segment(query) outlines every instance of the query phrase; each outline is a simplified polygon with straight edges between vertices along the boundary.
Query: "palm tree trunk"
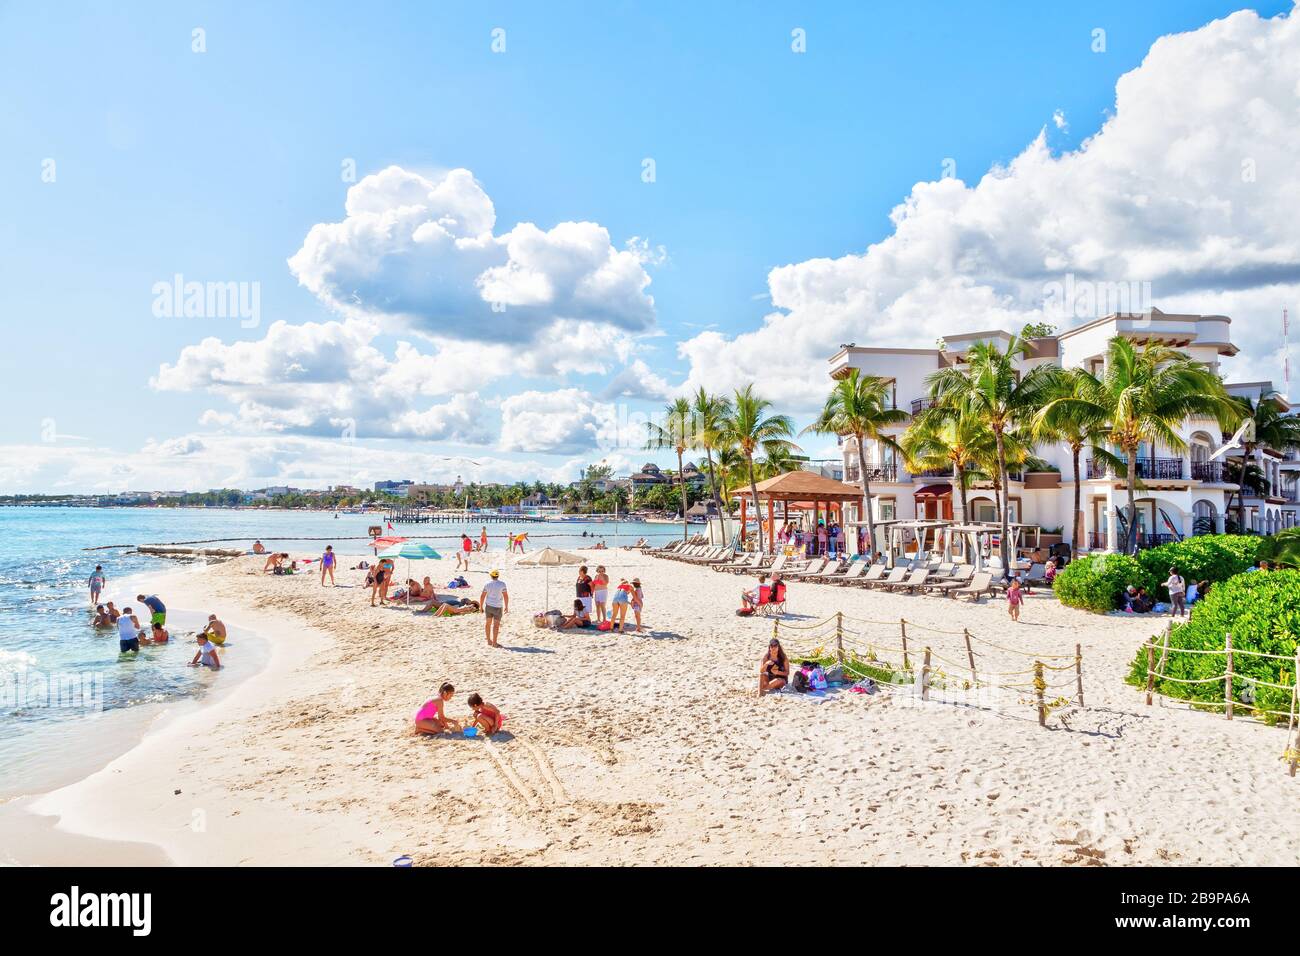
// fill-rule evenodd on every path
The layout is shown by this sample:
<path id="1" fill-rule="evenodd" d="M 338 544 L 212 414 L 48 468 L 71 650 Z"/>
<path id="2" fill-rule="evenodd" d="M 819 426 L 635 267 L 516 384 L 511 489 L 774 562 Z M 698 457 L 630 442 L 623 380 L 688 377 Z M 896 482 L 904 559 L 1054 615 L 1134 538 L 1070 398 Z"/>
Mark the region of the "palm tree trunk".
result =
<path id="1" fill-rule="evenodd" d="M 1127 474 L 1128 514 L 1128 527 L 1126 535 L 1127 540 L 1125 554 L 1136 554 L 1137 548 L 1136 497 L 1136 448 L 1131 447 L 1126 450 Z"/>
<path id="2" fill-rule="evenodd" d="M 747 453 L 746 456 L 748 477 L 757 524 L 758 548 L 760 552 L 764 552 L 763 524 L 759 511 L 756 484 L 754 474 L 752 453 Z"/>
<path id="3" fill-rule="evenodd" d="M 1072 450 L 1074 473 L 1074 499 L 1072 515 L 1071 550 L 1071 561 L 1077 559 L 1082 523 L 1080 519 L 1081 497 L 1080 446 L 1073 446 Z"/>
<path id="4" fill-rule="evenodd" d="M 709 478 L 710 494 L 721 519 L 723 513 L 722 498 L 717 486 L 715 475 L 714 465 L 710 448 L 706 448 L 706 456 Z"/>
<path id="5" fill-rule="evenodd" d="M 1253 453 L 1253 448 L 1247 442 L 1243 447 L 1242 463 L 1238 491 L 1238 507 L 1237 534 L 1246 534 L 1245 515 L 1244 490 L 1249 458 Z"/>
<path id="6" fill-rule="evenodd" d="M 1000 556 L 1004 574 L 1004 578 L 1009 578 L 1011 571 L 1009 560 L 1008 543 L 1009 531 L 1007 509 L 1007 473 L 1006 454 L 1003 434 L 1000 428 L 995 431 L 997 448 L 998 469 L 1001 487 L 998 492 L 1000 512 L 999 520 L 1000 526 Z"/>
<path id="7" fill-rule="evenodd" d="M 874 522 L 872 512 L 871 496 L 868 476 L 863 448 L 863 436 L 855 436 L 857 443 L 857 455 L 863 487 L 863 517 L 867 525 L 870 554 L 873 559 L 874 555 L 878 549 L 874 532 Z"/>
<path id="8" fill-rule="evenodd" d="M 688 511 L 686 485 L 683 470 L 683 450 L 679 447 L 677 450 L 678 464 L 679 462 L 678 475 L 681 497 L 683 529 L 683 541 L 687 540 L 689 536 L 688 530 L 687 509 Z"/>

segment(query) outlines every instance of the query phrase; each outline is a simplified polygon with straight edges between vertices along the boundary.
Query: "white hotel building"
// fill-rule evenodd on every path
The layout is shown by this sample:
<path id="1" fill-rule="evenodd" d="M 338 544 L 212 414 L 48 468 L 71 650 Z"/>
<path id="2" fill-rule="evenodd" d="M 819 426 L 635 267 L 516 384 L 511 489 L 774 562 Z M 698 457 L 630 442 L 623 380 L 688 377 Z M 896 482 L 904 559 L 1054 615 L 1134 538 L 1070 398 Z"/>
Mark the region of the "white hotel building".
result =
<path id="1" fill-rule="evenodd" d="M 1141 545 L 1148 546 L 1211 529 L 1223 531 L 1226 505 L 1236 490 L 1241 451 L 1210 461 L 1209 456 L 1225 440 L 1215 420 L 1192 418 L 1179 431 L 1188 448 L 1178 453 L 1168 448 L 1144 447 L 1139 453 L 1138 521 Z M 1118 334 L 1139 343 L 1153 341 L 1175 347 L 1217 372 L 1222 357 L 1235 355 L 1228 316 L 1170 314 L 1154 309 L 1142 314 L 1114 314 L 1032 342 L 1032 353 L 1016 362 L 1023 371 L 1048 362 L 1065 368 L 1084 367 L 1103 374 L 1108 341 Z M 999 330 L 947 336 L 941 348 L 902 348 L 844 347 L 829 360 L 832 379 L 854 368 L 889 381 L 894 405 L 914 416 L 929 405 L 927 378 L 939 369 L 963 365 L 970 346 L 983 340 L 1006 347 L 1011 334 Z M 951 519 L 953 515 L 952 471 L 909 474 L 900 456 L 872 442 L 863 454 L 870 472 L 874 519 Z M 1072 533 L 1073 465 L 1068 445 L 1041 445 L 1034 454 L 1060 471 L 1012 474 L 1007 490 L 1009 520 L 1059 532 L 1068 543 Z M 1127 508 L 1126 484 L 1089 460 L 1085 451 L 1081 457 L 1083 532 L 1080 550 L 1113 550 L 1122 540 L 1120 511 Z M 1269 497 L 1246 496 L 1246 524 L 1265 534 L 1300 523 L 1300 507 L 1297 503 L 1300 456 L 1263 448 L 1254 457 L 1269 482 Z M 975 482 L 968 491 L 969 521 L 995 520 L 994 490 L 991 482 Z M 843 440 L 844 481 L 860 484 L 857 449 L 852 439 Z M 1269 381 L 1226 385 L 1230 393 L 1257 399 L 1274 391 Z"/>

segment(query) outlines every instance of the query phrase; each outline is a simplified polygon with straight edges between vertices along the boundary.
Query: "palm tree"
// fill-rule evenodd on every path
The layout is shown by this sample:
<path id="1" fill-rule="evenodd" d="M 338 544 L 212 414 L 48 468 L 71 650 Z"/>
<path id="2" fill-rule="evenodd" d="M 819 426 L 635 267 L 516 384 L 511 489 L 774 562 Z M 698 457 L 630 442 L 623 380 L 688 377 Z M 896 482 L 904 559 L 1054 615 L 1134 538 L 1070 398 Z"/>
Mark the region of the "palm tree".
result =
<path id="1" fill-rule="evenodd" d="M 683 540 L 688 539 L 687 492 L 683 470 L 683 454 L 691 446 L 693 430 L 692 420 L 693 416 L 691 404 L 684 398 L 679 398 L 665 407 L 663 424 L 647 422 L 649 437 L 646 447 L 650 449 L 672 448 L 676 453 L 678 463 L 677 476 L 680 487 L 683 530 Z"/>
<path id="2" fill-rule="evenodd" d="M 871 551 L 878 550 L 871 505 L 870 476 L 865 457 L 865 444 L 869 439 L 882 448 L 898 448 L 897 441 L 885 431 L 907 420 L 908 414 L 891 406 L 889 381 L 877 376 L 863 375 L 854 367 L 833 386 L 817 419 L 802 431 L 850 437 L 855 441 L 859 470 L 863 486 L 862 515 L 867 525 Z"/>
<path id="3" fill-rule="evenodd" d="M 758 502 L 754 466 L 754 454 L 760 448 L 768 455 L 798 448 L 789 440 L 794 431 L 791 419 L 784 415 L 766 415 L 771 405 L 770 401 L 754 395 L 752 384 L 735 391 L 730 412 L 723 424 L 721 435 L 722 443 L 736 447 L 743 456 L 752 502 L 757 516 Z M 760 551 L 765 550 L 761 519 L 758 523 L 758 542 Z"/>
<path id="4" fill-rule="evenodd" d="M 1190 416 L 1209 416 L 1229 430 L 1241 417 L 1241 408 L 1226 393 L 1218 376 L 1180 351 L 1151 342 L 1139 350 L 1130 340 L 1116 335 L 1108 344 L 1105 374 L 1102 378 L 1079 379 L 1080 393 L 1066 397 L 1058 396 L 1041 404 L 1045 415 L 1103 421 L 1107 443 L 1119 451 L 1125 466 L 1128 503 L 1126 554 L 1137 552 L 1137 454 L 1142 444 L 1160 444 L 1180 453 L 1187 445 L 1177 432 Z"/>
<path id="5" fill-rule="evenodd" d="M 1086 398 L 1100 389 L 1100 382 L 1083 367 L 1063 372 L 1050 389 L 1048 402 L 1034 419 L 1031 429 L 1038 440 L 1064 443 L 1070 448 L 1073 466 L 1074 500 L 1071 536 L 1071 559 L 1077 558 L 1082 531 L 1081 510 L 1082 483 L 1081 454 L 1086 448 L 1093 459 L 1108 465 L 1119 475 L 1127 475 L 1127 467 L 1104 446 L 1107 433 L 1105 416 L 1096 407 L 1076 407 L 1071 411 L 1056 403 L 1058 399 Z"/>
<path id="6" fill-rule="evenodd" d="M 951 468 L 960 506 L 960 511 L 953 516 L 957 522 L 964 522 L 969 514 L 968 489 L 972 478 L 980 467 L 996 455 L 995 439 L 992 432 L 977 415 L 960 413 L 950 416 L 931 407 L 916 418 L 903 436 L 900 445 L 906 459 L 908 471 L 914 473 Z"/>
<path id="7" fill-rule="evenodd" d="M 1247 430 L 1242 439 L 1242 460 L 1238 484 L 1238 512 L 1237 523 L 1239 532 L 1245 528 L 1245 506 L 1243 489 L 1252 485 L 1247 472 L 1257 448 L 1268 447 L 1280 451 L 1300 447 L 1300 418 L 1284 414 L 1276 392 L 1262 396 L 1257 404 L 1247 398 L 1239 397 L 1232 399 L 1239 409 L 1240 419 L 1238 426 L 1249 419 L 1254 427 Z"/>
<path id="8" fill-rule="evenodd" d="M 936 417 L 970 414 L 979 416 L 993 432 L 995 443 L 996 480 L 1000 530 L 1000 553 L 1004 575 L 1010 574 L 1007 486 L 1008 441 L 1020 432 L 1027 436 L 1027 426 L 1043 403 L 1043 396 L 1060 371 L 1056 366 L 1040 365 L 1021 375 L 1015 364 L 1017 358 L 1031 355 L 1030 340 L 1014 335 L 1003 353 L 993 342 L 980 342 L 970 347 L 965 368 L 950 367 L 931 374 L 928 383 L 937 408 Z"/>
<path id="9" fill-rule="evenodd" d="M 702 386 L 692 401 L 692 409 L 694 430 L 692 447 L 705 452 L 710 493 L 720 516 L 725 514 L 714 465 L 714 452 L 719 449 L 723 425 L 730 410 L 730 403 L 724 396 L 709 395 Z"/>

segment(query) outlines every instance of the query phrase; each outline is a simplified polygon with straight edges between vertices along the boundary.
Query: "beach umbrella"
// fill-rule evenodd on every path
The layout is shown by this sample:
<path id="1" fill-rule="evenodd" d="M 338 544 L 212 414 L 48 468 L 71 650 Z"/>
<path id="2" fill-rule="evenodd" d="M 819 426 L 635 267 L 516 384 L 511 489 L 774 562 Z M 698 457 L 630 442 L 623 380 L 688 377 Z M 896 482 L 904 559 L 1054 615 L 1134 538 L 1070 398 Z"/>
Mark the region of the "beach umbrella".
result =
<path id="1" fill-rule="evenodd" d="M 410 560 L 415 559 L 441 559 L 441 554 L 427 544 L 416 542 L 412 542 L 402 539 L 377 554 L 377 558 L 403 558 L 407 559 L 408 581 L 410 573 Z M 409 584 L 406 589 L 406 602 L 409 607 Z"/>
<path id="2" fill-rule="evenodd" d="M 550 568 L 554 566 L 566 566 L 581 565 L 586 563 L 586 559 L 579 555 L 553 548 L 548 546 L 517 561 L 517 565 L 543 566 L 547 568 L 545 604 L 549 604 L 549 582 Z"/>
<path id="3" fill-rule="evenodd" d="M 379 548 L 383 547 L 386 548 L 395 544 L 404 542 L 408 540 L 407 538 L 398 536 L 384 536 L 382 537 L 377 537 L 372 540 L 372 547 L 377 555 Z"/>

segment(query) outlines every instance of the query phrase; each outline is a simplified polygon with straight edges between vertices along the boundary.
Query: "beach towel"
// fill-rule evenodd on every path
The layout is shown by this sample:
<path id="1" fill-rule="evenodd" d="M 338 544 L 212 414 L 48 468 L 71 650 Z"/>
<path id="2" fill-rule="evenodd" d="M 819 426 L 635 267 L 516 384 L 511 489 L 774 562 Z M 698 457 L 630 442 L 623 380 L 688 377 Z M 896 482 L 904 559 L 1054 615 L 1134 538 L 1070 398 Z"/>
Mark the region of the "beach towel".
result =
<path id="1" fill-rule="evenodd" d="M 870 695 L 877 693 L 878 688 L 874 680 L 868 678 L 864 678 L 850 687 L 850 692 Z"/>

